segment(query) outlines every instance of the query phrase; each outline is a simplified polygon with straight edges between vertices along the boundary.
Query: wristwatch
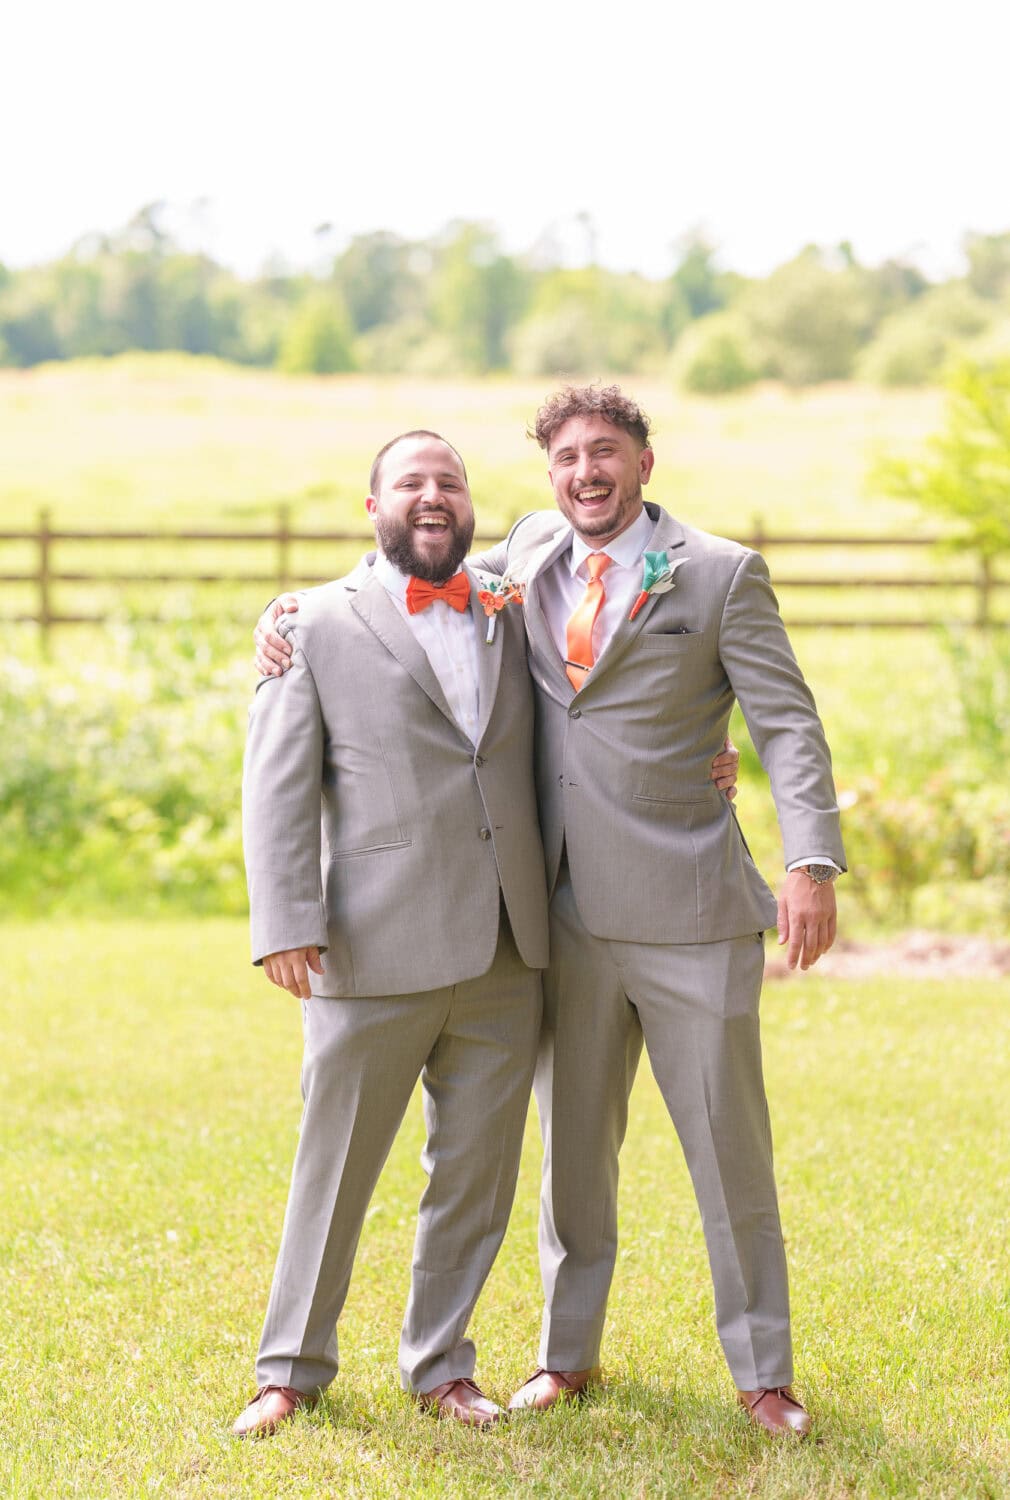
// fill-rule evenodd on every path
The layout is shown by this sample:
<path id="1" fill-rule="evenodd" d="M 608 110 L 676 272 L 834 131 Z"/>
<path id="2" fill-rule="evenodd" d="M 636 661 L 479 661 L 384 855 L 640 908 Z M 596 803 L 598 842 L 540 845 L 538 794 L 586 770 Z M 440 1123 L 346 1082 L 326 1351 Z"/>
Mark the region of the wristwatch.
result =
<path id="1" fill-rule="evenodd" d="M 821 863 L 813 863 L 796 867 L 799 871 L 808 875 L 817 885 L 829 884 L 837 878 L 839 872 L 834 866 Z"/>

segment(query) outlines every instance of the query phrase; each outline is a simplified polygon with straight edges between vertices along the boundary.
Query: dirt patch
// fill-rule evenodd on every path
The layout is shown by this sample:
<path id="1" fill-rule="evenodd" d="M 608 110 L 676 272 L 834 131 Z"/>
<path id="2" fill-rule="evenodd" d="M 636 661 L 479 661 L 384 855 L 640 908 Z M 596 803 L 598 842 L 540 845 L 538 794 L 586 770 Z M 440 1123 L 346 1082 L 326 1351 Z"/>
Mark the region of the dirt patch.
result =
<path id="1" fill-rule="evenodd" d="M 814 971 L 820 977 L 859 978 L 886 975 L 919 978 L 996 978 L 1010 975 L 1010 941 L 993 941 L 979 936 L 960 936 L 922 931 L 911 931 L 889 941 L 866 943 L 840 939 L 828 954 L 819 960 Z M 765 969 L 766 978 L 779 979 L 793 977 L 778 949 L 768 954 Z"/>

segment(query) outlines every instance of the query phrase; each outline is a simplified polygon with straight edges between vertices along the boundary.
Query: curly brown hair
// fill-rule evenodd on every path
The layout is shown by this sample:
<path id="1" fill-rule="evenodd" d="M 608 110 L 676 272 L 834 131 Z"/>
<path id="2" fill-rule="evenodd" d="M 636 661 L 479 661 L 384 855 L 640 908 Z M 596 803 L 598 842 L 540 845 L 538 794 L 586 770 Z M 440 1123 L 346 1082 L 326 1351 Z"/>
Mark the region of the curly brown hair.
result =
<path id="1" fill-rule="evenodd" d="M 534 426 L 527 429 L 527 435 L 536 440 L 542 449 L 547 450 L 556 431 L 571 418 L 598 415 L 632 435 L 643 448 L 649 447 L 650 420 L 637 403 L 623 393 L 618 385 L 601 387 L 592 386 L 568 386 L 552 395 L 538 410 Z"/>

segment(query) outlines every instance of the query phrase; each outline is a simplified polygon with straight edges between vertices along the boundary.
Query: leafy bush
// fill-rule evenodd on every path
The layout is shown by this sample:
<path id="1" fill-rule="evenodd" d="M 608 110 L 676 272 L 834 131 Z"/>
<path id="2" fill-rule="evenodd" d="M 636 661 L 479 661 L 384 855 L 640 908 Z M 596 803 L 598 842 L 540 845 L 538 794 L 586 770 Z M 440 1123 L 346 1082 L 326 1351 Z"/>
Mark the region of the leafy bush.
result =
<path id="1" fill-rule="evenodd" d="M 0 764 L 0 894 L 6 915 L 85 911 L 241 913 L 246 907 L 240 832 L 240 782 L 246 711 L 254 683 L 249 663 L 248 622 L 210 629 L 177 620 L 160 626 L 122 624 L 103 635 L 100 659 L 77 640 L 67 645 L 81 655 L 54 665 L 25 650 L 0 681 L 0 714 L 7 750 Z M 1010 748 L 1010 632 L 970 633 L 948 642 L 949 662 L 934 660 L 936 715 L 923 715 L 916 692 L 896 699 L 893 674 L 867 673 L 858 686 L 858 714 L 842 717 L 838 705 L 856 691 L 847 669 L 826 685 L 836 696 L 832 737 L 850 866 L 840 898 L 873 926 L 893 927 L 909 922 L 987 930 L 1010 919 L 1010 807 L 1004 791 Z M 761 867 L 771 873 L 781 856 L 772 803 L 750 743 L 743 733 L 741 817 Z M 873 699 L 887 694 L 887 711 Z"/>
<path id="2" fill-rule="evenodd" d="M 885 319 L 873 340 L 863 352 L 857 369 L 860 377 L 885 386 L 917 386 L 936 380 L 955 351 L 986 331 L 993 320 L 993 310 L 964 284 L 956 282 L 933 288 L 911 304 Z"/>
<path id="3" fill-rule="evenodd" d="M 676 347 L 673 363 L 674 377 L 683 388 L 695 394 L 723 394 L 744 388 L 758 380 L 759 371 L 750 336 L 740 316 L 732 312 L 716 312 L 700 319 L 685 331 Z"/>
<path id="4" fill-rule="evenodd" d="M 104 908 L 139 912 L 176 908 L 230 912 L 243 910 L 245 897 L 240 835 L 240 778 L 245 704 L 251 689 L 249 666 L 236 661 L 236 642 L 217 631 L 121 626 L 111 634 L 111 648 L 103 660 L 68 669 L 38 660 L 16 660 L 0 682 L 0 721 L 5 725 L 7 750 L 0 767 L 0 834 L 5 854 L 0 882 L 6 911 L 31 912 Z"/>
<path id="5" fill-rule="evenodd" d="M 813 246 L 762 281 L 754 283 L 740 299 L 738 306 L 746 319 L 761 358 L 762 373 L 795 387 L 849 377 L 870 317 L 869 294 L 855 266 L 830 266 Z"/>

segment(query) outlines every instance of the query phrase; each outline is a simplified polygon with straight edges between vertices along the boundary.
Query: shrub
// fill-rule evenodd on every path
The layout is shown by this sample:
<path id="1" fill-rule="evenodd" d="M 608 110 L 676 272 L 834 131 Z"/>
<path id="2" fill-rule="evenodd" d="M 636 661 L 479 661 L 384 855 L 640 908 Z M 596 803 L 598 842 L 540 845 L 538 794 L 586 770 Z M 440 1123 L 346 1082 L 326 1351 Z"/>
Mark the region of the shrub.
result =
<path id="1" fill-rule="evenodd" d="M 751 340 L 741 317 L 731 312 L 716 312 L 699 320 L 684 332 L 676 347 L 673 362 L 674 378 L 688 391 L 698 394 L 723 394 L 747 387 L 758 379 L 759 371 Z"/>

